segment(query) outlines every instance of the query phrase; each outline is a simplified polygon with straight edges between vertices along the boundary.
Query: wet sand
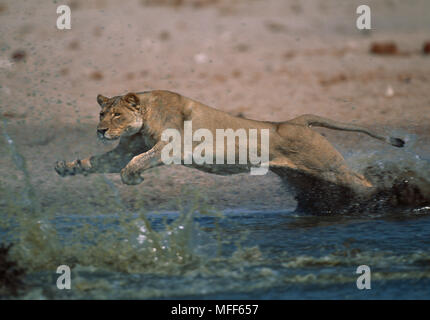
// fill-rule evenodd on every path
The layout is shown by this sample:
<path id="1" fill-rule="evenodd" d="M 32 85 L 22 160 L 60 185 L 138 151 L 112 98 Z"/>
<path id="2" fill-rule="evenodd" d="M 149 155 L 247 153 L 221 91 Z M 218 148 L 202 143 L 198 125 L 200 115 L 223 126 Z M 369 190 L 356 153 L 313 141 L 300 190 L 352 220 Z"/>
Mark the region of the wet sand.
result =
<path id="1" fill-rule="evenodd" d="M 95 99 L 98 93 L 111 96 L 133 91 L 165 89 L 177 92 L 224 111 L 254 119 L 277 121 L 286 120 L 305 113 L 312 113 L 338 120 L 358 123 L 379 131 L 397 135 L 406 138 L 406 148 L 400 151 L 358 134 L 318 129 L 348 157 L 371 155 L 376 151 L 401 161 L 403 155 L 430 159 L 430 102 L 428 92 L 430 85 L 430 57 L 421 53 L 422 44 L 428 40 L 429 5 L 424 1 L 381 1 L 372 5 L 372 31 L 366 32 L 358 31 L 355 27 L 357 1 L 337 1 L 178 1 L 179 5 L 170 5 L 168 0 L 154 5 L 147 1 L 129 1 L 126 6 L 116 1 L 72 1 L 72 29 L 63 31 L 55 28 L 57 3 L 51 1 L 21 4 L 15 1 L 1 1 L 0 22 L 0 117 L 7 120 L 7 132 L 26 161 L 36 197 L 44 208 L 56 208 L 69 213 L 86 209 L 101 213 L 115 203 L 114 192 L 101 176 L 59 178 L 53 169 L 56 160 L 81 158 L 113 148 L 97 141 L 95 132 L 99 109 Z M 267 210 L 294 207 L 295 202 L 276 175 L 269 174 L 263 177 L 244 175 L 221 177 L 178 166 L 171 166 L 149 171 L 140 186 L 122 186 L 119 175 L 105 175 L 119 190 L 121 201 L 130 208 L 143 206 L 149 210 L 174 210 L 180 202 L 187 202 L 197 191 L 206 203 L 219 209 L 238 208 Z M 5 140 L 0 138 L 1 205 L 20 196 L 26 189 L 23 174 L 16 166 Z M 376 55 L 368 52 L 373 42 L 394 41 L 401 52 L 397 55 Z"/>

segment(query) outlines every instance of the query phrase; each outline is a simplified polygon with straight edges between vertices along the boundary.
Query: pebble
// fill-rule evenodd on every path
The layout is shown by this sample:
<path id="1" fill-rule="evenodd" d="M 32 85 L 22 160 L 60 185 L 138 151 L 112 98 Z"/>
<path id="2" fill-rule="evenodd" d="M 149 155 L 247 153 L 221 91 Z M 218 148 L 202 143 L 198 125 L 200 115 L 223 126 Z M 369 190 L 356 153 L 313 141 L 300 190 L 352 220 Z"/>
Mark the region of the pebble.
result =
<path id="1" fill-rule="evenodd" d="M 375 42 L 371 44 L 370 52 L 373 54 L 384 55 L 394 55 L 398 54 L 398 52 L 397 45 L 393 42 Z"/>

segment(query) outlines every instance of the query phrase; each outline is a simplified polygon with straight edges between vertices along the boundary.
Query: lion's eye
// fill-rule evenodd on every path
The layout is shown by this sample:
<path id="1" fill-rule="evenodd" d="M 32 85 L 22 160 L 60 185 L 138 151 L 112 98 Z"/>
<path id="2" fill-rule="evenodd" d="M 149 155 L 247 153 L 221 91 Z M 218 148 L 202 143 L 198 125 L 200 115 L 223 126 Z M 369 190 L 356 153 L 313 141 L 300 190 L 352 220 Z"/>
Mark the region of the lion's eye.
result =
<path id="1" fill-rule="evenodd" d="M 121 113 L 114 113 L 114 116 L 117 117 L 121 116 Z"/>

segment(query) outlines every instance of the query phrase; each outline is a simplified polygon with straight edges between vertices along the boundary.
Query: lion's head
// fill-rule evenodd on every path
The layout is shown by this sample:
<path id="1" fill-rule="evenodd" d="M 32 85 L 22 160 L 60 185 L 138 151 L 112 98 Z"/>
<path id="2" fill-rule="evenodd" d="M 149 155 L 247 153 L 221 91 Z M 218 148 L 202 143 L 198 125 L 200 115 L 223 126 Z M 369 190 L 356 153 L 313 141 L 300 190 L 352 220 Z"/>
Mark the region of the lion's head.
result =
<path id="1" fill-rule="evenodd" d="M 97 127 L 97 134 L 100 139 L 105 140 L 115 140 L 123 136 L 130 136 L 135 134 L 141 130 L 143 125 L 143 120 L 140 108 L 141 108 L 139 97 L 134 93 L 129 93 L 124 96 L 121 96 L 110 98 L 105 97 L 99 94 L 97 97 L 97 101 L 101 107 L 99 123 Z"/>

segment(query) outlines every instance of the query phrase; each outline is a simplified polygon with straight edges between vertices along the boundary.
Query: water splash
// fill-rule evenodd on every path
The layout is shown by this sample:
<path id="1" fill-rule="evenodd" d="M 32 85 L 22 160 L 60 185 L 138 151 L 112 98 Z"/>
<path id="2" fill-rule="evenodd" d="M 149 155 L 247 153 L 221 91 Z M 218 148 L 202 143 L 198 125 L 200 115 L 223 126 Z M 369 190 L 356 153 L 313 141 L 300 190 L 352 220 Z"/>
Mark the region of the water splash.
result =
<path id="1" fill-rule="evenodd" d="M 417 154 L 410 150 L 405 151 L 393 150 L 384 150 L 367 153 L 357 153 L 348 159 L 348 161 L 354 169 L 363 174 L 368 178 L 377 189 L 376 194 L 375 201 L 382 201 L 391 208 L 410 208 L 411 211 L 430 205 L 430 161 L 423 159 Z"/>
<path id="2" fill-rule="evenodd" d="M 34 189 L 31 183 L 30 176 L 27 167 L 26 160 L 18 151 L 13 140 L 10 136 L 7 131 L 7 123 L 6 119 L 3 119 L 2 133 L 10 152 L 12 156 L 13 161 L 18 170 L 22 171 L 24 178 L 24 191 L 22 195 L 23 201 L 26 206 L 33 212 L 40 211 L 40 205 L 35 194 Z"/>
<path id="3" fill-rule="evenodd" d="M 224 230 L 226 226 L 218 227 L 224 217 L 206 205 L 197 195 L 191 205 L 182 206 L 178 212 L 172 214 L 148 213 L 142 208 L 136 211 L 128 209 L 116 185 L 105 175 L 101 175 L 95 186 L 100 192 L 102 201 L 106 206 L 106 215 L 94 215 L 89 207 L 87 214 L 80 203 L 74 204 L 78 213 L 70 216 L 61 215 L 60 210 L 41 206 L 35 197 L 24 157 L 18 152 L 15 144 L 8 134 L 7 128 L 3 122 L 3 135 L 17 168 L 23 173 L 27 187 L 21 197 L 31 202 L 22 201 L 26 206 L 8 207 L 7 218 L 12 222 L 7 225 L 11 242 L 15 243 L 11 256 L 32 275 L 54 273 L 58 265 L 65 264 L 70 266 L 75 273 L 76 297 L 100 297 L 106 297 L 108 290 L 112 295 L 119 287 L 133 287 L 130 297 L 150 298 L 231 291 L 266 289 L 289 283 L 302 283 L 306 284 L 342 282 L 347 280 L 334 278 L 330 275 L 317 275 L 311 271 L 303 274 L 302 269 L 318 265 L 322 267 L 347 267 L 365 259 L 373 263 L 388 261 L 394 256 L 379 257 L 366 252 L 351 259 L 351 255 L 341 256 L 334 254 L 321 257 L 316 256 L 290 255 L 277 252 L 271 256 L 262 253 L 259 246 L 254 244 L 242 245 L 254 237 L 253 231 L 244 232 L 253 226 L 244 223 L 229 233 Z M 397 173 L 413 168 L 413 172 L 420 172 L 421 176 L 428 177 L 428 162 L 419 158 L 410 156 L 398 163 L 390 158 L 381 160 L 381 154 L 362 154 L 348 160 L 361 171 L 374 164 L 380 173 L 391 170 Z M 147 282 L 156 277 L 163 279 L 166 288 L 146 286 L 144 290 L 129 283 L 137 279 Z M 416 275 L 412 273 L 406 275 L 413 279 L 417 277 L 430 278 L 429 272 L 417 271 Z M 426 251 L 414 259 L 415 263 L 428 262 L 428 255 Z M 404 272 L 388 276 L 380 274 L 380 278 L 391 277 L 395 279 L 404 277 Z M 198 221 L 204 217 L 212 222 L 202 227 Z M 417 214 L 425 214 L 427 208 L 416 209 Z M 401 254 L 395 262 L 411 257 Z M 264 228 L 267 223 L 266 219 L 255 231 Z M 209 286 L 213 279 L 217 279 L 215 285 Z M 295 269 L 300 269 L 300 273 L 294 274 Z M 122 297 L 129 297 L 123 291 Z M 116 206 L 109 206 L 113 201 Z"/>
<path id="4" fill-rule="evenodd" d="M 32 185 L 25 158 L 19 152 L 14 141 L 7 132 L 7 120 L 3 120 L 2 133 L 14 163 L 24 178 L 24 191 L 21 195 L 21 201 L 10 195 L 0 227 L 2 242 L 15 243 L 10 255 L 28 272 L 55 270 L 58 265 L 65 264 L 72 267 L 78 265 L 125 272 L 153 272 L 180 273 L 184 266 L 196 263 L 201 257 L 201 251 L 197 254 L 195 250 L 197 246 L 191 242 L 199 232 L 194 217 L 198 212 L 206 212 L 207 208 L 197 200 L 192 206 L 179 213 L 174 221 L 165 222 L 161 229 L 155 230 L 143 209 L 136 212 L 129 211 L 121 198 L 120 192 L 113 182 L 103 174 L 103 182 L 113 196 L 105 195 L 114 199 L 116 214 L 97 216 L 80 216 L 61 217 L 55 207 L 41 207 Z M 66 230 L 57 228 L 66 225 Z"/>

